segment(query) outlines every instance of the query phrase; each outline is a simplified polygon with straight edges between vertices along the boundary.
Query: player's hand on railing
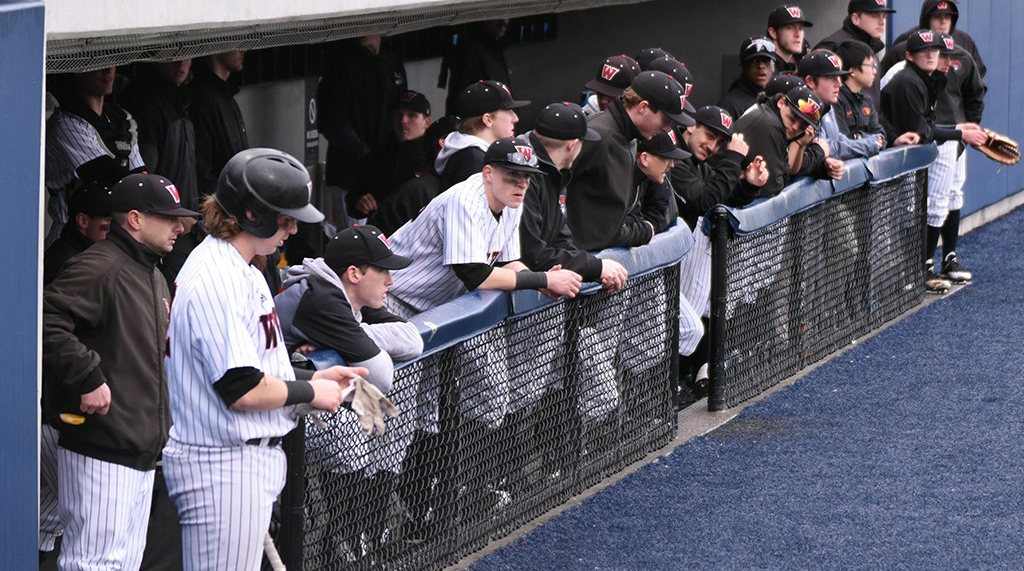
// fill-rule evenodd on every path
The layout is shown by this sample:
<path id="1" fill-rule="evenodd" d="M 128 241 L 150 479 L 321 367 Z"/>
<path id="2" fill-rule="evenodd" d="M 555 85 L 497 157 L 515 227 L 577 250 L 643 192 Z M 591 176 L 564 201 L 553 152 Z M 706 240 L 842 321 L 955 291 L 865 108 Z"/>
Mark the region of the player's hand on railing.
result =
<path id="1" fill-rule="evenodd" d="M 758 155 L 754 159 L 747 167 L 744 173 L 744 177 L 747 183 L 755 187 L 761 187 L 768 182 L 769 172 L 765 161 L 762 156 Z"/>
<path id="2" fill-rule="evenodd" d="M 108 385 L 105 382 L 93 390 L 80 396 L 80 409 L 87 414 L 107 415 L 111 401 L 111 393 Z"/>
<path id="3" fill-rule="evenodd" d="M 550 270 L 546 272 L 548 282 L 548 286 L 540 291 L 549 298 L 554 299 L 564 295 L 573 298 L 579 291 L 582 283 L 582 279 L 580 275 L 570 270 L 563 270 L 560 265 L 556 265 Z"/>
<path id="4" fill-rule="evenodd" d="M 874 137 L 876 145 L 879 149 L 880 150 L 884 148 L 885 144 L 885 140 L 883 136 L 881 135 L 877 135 Z"/>
<path id="5" fill-rule="evenodd" d="M 602 259 L 601 284 L 606 290 L 613 293 L 622 289 L 625 285 L 628 278 L 628 271 L 620 264 L 614 260 Z"/>
<path id="6" fill-rule="evenodd" d="M 734 133 L 728 143 L 727 148 L 730 151 L 734 151 L 742 155 L 746 156 L 749 151 L 749 146 L 745 140 L 745 136 L 741 133 Z"/>
<path id="7" fill-rule="evenodd" d="M 892 146 L 895 147 L 902 146 L 917 145 L 920 141 L 920 135 L 915 132 L 905 132 L 895 139 Z"/>
<path id="8" fill-rule="evenodd" d="M 844 162 L 838 159 L 830 158 L 826 158 L 825 163 L 829 177 L 835 180 L 839 180 L 844 176 L 846 168 Z"/>

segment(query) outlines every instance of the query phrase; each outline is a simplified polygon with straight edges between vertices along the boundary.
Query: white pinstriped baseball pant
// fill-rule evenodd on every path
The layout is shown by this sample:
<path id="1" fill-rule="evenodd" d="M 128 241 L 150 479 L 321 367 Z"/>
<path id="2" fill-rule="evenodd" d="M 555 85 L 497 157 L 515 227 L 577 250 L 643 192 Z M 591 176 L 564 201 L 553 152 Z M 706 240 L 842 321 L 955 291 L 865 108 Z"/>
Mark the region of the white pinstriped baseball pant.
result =
<path id="1" fill-rule="evenodd" d="M 967 152 L 963 152 L 957 157 L 958 141 L 947 141 L 938 146 L 938 157 L 928 168 L 927 225 L 941 228 L 950 210 L 961 210 L 964 200 L 963 189 L 966 179 Z"/>
<path id="2" fill-rule="evenodd" d="M 56 429 L 47 424 L 42 424 L 40 434 L 40 477 L 39 500 L 39 551 L 54 551 L 56 538 L 63 534 L 63 526 L 59 517 L 58 490 L 57 444 L 59 434 Z"/>

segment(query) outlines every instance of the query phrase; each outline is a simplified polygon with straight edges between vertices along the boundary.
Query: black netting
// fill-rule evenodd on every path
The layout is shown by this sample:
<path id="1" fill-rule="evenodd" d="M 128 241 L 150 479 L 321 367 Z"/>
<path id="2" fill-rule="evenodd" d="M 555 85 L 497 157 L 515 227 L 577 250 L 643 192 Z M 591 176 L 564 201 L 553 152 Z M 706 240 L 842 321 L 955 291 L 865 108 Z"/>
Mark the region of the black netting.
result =
<path id="1" fill-rule="evenodd" d="M 675 358 L 674 337 L 678 316 L 678 265 L 631 278 L 628 287 L 615 295 L 601 292 L 545 307 L 534 313 L 511 317 L 492 329 L 396 371 L 391 398 L 402 412 L 383 437 L 361 437 L 351 411 L 324 416 L 328 430 L 307 422 L 304 547 L 305 569 L 361 568 L 379 564 L 388 568 L 434 568 L 448 565 L 562 503 L 589 486 L 671 441 L 676 419 L 672 398 L 671 364 Z"/>
<path id="2" fill-rule="evenodd" d="M 835 197 L 755 233 L 730 240 L 728 247 L 728 298 L 725 310 L 726 323 L 724 377 L 727 406 L 734 406 L 761 393 L 797 371 L 825 357 L 919 303 L 923 296 L 921 263 L 924 198 L 927 175 L 923 169 L 881 184 L 866 186 Z"/>

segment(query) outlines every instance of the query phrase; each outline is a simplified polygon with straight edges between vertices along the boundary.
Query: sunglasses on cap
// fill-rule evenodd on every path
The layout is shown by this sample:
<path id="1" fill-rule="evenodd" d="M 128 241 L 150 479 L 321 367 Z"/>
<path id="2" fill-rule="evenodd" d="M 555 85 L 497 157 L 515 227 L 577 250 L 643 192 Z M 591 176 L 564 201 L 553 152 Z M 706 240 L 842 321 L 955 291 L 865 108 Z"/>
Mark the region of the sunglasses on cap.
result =
<path id="1" fill-rule="evenodd" d="M 797 108 L 803 115 L 811 119 L 815 122 L 819 122 L 821 117 L 821 106 L 814 101 L 801 98 L 797 102 Z"/>
<path id="2" fill-rule="evenodd" d="M 768 54 L 776 52 L 775 44 L 762 38 L 752 39 L 749 45 L 745 48 L 744 53 L 746 55 L 762 53 Z"/>

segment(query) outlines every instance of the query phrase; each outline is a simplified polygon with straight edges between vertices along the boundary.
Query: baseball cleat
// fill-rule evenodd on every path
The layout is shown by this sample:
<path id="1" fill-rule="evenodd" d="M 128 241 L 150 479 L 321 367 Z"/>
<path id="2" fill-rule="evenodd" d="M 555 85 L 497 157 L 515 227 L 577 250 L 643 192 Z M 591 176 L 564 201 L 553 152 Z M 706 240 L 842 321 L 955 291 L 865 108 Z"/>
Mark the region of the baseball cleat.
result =
<path id="1" fill-rule="evenodd" d="M 969 271 L 962 267 L 958 260 L 955 252 L 952 252 L 945 257 L 942 265 L 940 277 L 948 280 L 955 284 L 965 284 L 970 282 L 974 275 Z"/>
<path id="2" fill-rule="evenodd" d="M 951 288 L 951 282 L 936 275 L 931 269 L 927 269 L 925 276 L 925 289 L 927 293 L 944 294 Z"/>

